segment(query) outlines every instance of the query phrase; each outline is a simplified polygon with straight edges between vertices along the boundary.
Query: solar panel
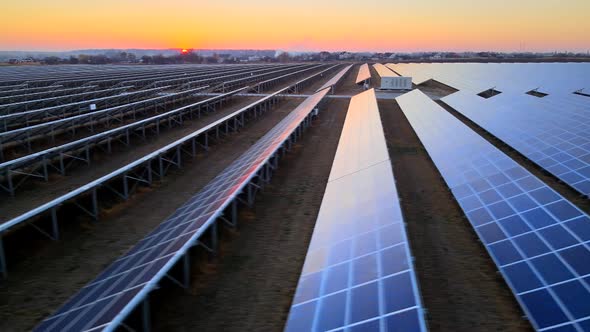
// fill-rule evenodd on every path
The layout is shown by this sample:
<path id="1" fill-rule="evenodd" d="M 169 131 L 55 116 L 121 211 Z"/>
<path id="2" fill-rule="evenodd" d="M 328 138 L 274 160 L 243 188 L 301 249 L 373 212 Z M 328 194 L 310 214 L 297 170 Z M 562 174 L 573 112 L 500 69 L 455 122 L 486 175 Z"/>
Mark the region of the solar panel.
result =
<path id="1" fill-rule="evenodd" d="M 543 98 L 539 98 L 523 94 L 516 94 L 504 93 L 490 99 L 484 99 L 474 94 L 467 92 L 458 92 L 441 99 L 446 103 L 465 116 L 476 123 L 579 192 L 584 195 L 590 196 L 590 131 L 590 101 L 582 100 L 586 97 L 572 95 L 568 98 L 553 95 Z"/>
<path id="2" fill-rule="evenodd" d="M 377 64 L 373 64 L 374 69 L 375 69 L 380 77 L 397 77 L 399 76 L 390 69 L 384 65 L 379 63 L 375 63 Z"/>
<path id="3" fill-rule="evenodd" d="M 397 191 L 387 150 L 374 90 L 372 89 L 352 97 L 351 101 L 303 269 L 289 315 L 285 331 L 426 331 L 423 312 Z"/>
<path id="4" fill-rule="evenodd" d="M 397 72 L 405 76 L 411 76 L 415 84 L 423 83 L 429 79 L 433 79 L 460 90 L 467 90 L 477 93 L 493 88 L 503 92 L 514 92 L 523 93 L 533 90 L 551 94 L 556 93 L 571 93 L 590 86 L 590 64 L 585 63 L 448 63 L 435 63 L 431 64 L 389 64 Z"/>
<path id="5" fill-rule="evenodd" d="M 543 331 L 584 331 L 590 317 L 590 218 L 567 200 L 443 109 L 420 91 L 416 90 L 397 98 L 398 103 L 476 232 L 535 329 Z"/>
<path id="6" fill-rule="evenodd" d="M 331 87 L 333 88 L 342 78 L 350 69 L 353 65 L 349 65 L 344 68 L 339 72 L 335 75 L 327 82 L 320 88 L 316 90 L 316 92 L 322 90 L 326 88 Z"/>
<path id="7" fill-rule="evenodd" d="M 121 95 L 129 90 L 133 86 L 124 86 L 120 87 L 99 90 L 91 89 L 81 92 L 69 94 L 38 99 L 32 99 L 8 104 L 0 105 L 0 114 L 12 114 L 27 111 L 48 107 L 62 105 L 66 103 L 71 103 L 77 101 L 84 101 L 89 99 Z"/>
<path id="8" fill-rule="evenodd" d="M 362 83 L 367 80 L 371 78 L 371 75 L 368 64 L 365 63 L 360 66 L 359 69 L 355 83 L 358 84 Z"/>
<path id="9" fill-rule="evenodd" d="M 207 185 L 128 252 L 111 265 L 93 281 L 87 285 L 56 312 L 37 326 L 36 331 L 89 331 L 97 329 L 110 331 L 115 329 L 126 317 L 147 295 L 169 271 L 172 267 L 216 220 L 222 212 L 237 196 L 257 173 L 270 159 L 309 115 L 327 93 L 327 89 L 309 97 Z"/>

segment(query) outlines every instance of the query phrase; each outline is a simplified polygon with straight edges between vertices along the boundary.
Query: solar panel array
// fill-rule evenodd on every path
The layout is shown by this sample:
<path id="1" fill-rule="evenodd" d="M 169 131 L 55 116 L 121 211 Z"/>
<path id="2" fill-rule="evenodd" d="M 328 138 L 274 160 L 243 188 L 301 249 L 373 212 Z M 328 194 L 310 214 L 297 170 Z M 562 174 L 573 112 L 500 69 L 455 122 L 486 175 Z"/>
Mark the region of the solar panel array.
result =
<path id="1" fill-rule="evenodd" d="M 559 98 L 554 96 L 542 98 L 533 97 L 526 94 L 516 94 L 504 93 L 489 99 L 482 98 L 472 93 L 460 91 L 441 99 L 462 114 L 566 183 L 583 195 L 590 196 L 590 98 L 574 96 Z"/>
<path id="2" fill-rule="evenodd" d="M 380 77 L 397 77 L 399 76 L 390 69 L 384 65 L 379 63 L 375 63 L 377 64 L 373 64 L 374 69 L 375 69 Z"/>
<path id="3" fill-rule="evenodd" d="M 14 67 L 8 66 L 0 68 L 0 90 L 4 91 L 18 89 L 24 93 L 31 92 L 42 87 L 52 86 L 71 87 L 85 85 L 113 86 L 114 84 L 131 81 L 136 82 L 142 81 L 152 83 L 159 80 L 174 77 L 189 77 L 193 74 L 199 74 L 232 70 L 237 71 L 249 68 L 280 67 L 276 65 L 264 65 L 260 64 L 254 65 L 199 65 L 184 64 L 161 66 L 156 65 L 128 66 L 120 65 L 114 66 L 75 65 L 43 66 Z M 137 86 L 146 86 L 139 82 Z"/>
<path id="4" fill-rule="evenodd" d="M 13 129 L 13 127 L 27 127 L 42 122 L 46 122 L 52 119 L 77 115 L 90 112 L 94 110 L 92 106 L 96 109 L 102 109 L 136 101 L 147 98 L 156 94 L 161 91 L 164 87 L 158 88 L 145 89 L 137 91 L 123 93 L 111 96 L 90 99 L 82 101 L 59 105 L 59 106 L 46 107 L 33 110 L 13 113 L 5 115 L 0 115 L 0 131 L 4 132 Z"/>
<path id="5" fill-rule="evenodd" d="M 587 215 L 427 97 L 417 90 L 396 98 L 398 103 L 466 215 L 535 329 L 542 331 L 590 331 L 590 219 Z"/>
<path id="6" fill-rule="evenodd" d="M 415 84 L 419 84 L 431 79 L 435 80 L 460 90 L 466 90 L 477 93 L 493 88 L 503 92 L 509 91 L 523 93 L 534 90 L 546 93 L 571 93 L 582 90 L 590 94 L 590 63 L 433 63 L 431 64 L 388 64 L 400 75 L 412 77 Z"/>
<path id="7" fill-rule="evenodd" d="M 333 88 L 342 78 L 350 69 L 353 65 L 352 64 L 348 66 L 347 66 L 340 71 L 318 89 L 315 91 L 317 92 L 329 87 Z"/>
<path id="8" fill-rule="evenodd" d="M 393 174 L 384 136 L 374 90 L 372 89 L 352 97 L 309 248 L 288 319 L 285 331 L 426 331 L 418 287 Z"/>
<path id="9" fill-rule="evenodd" d="M 124 320 L 131 310 L 141 302 L 173 266 L 214 222 L 221 214 L 225 207 L 231 203 L 261 168 L 310 114 L 327 93 L 327 88 L 309 97 L 235 161 L 159 226 L 122 257 L 117 260 L 55 313 L 40 324 L 35 330 L 40 331 L 76 331 L 113 330 Z"/>
<path id="10" fill-rule="evenodd" d="M 360 66 L 359 69 L 355 83 L 358 84 L 362 83 L 366 80 L 370 79 L 371 77 L 370 69 L 369 68 L 368 64 L 365 63 Z"/>

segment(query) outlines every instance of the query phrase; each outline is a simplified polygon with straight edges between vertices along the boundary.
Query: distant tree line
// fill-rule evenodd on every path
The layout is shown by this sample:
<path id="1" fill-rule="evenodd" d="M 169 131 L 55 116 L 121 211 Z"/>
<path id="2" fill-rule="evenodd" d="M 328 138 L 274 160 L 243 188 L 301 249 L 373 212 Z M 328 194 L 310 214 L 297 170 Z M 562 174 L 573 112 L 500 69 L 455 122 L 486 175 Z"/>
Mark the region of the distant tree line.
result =
<path id="1" fill-rule="evenodd" d="M 108 52 L 104 54 L 82 54 L 66 57 L 50 56 L 40 59 L 30 57 L 20 62 L 40 62 L 48 65 L 65 64 L 153 64 L 157 65 L 170 64 L 206 64 L 250 62 L 280 62 L 278 63 L 309 61 L 382 61 L 415 62 L 427 61 L 438 62 L 462 62 L 471 61 L 488 62 L 519 61 L 557 61 L 561 60 L 586 61 L 590 58 L 590 53 L 553 52 L 547 53 L 520 52 L 514 53 L 490 52 L 432 52 L 402 53 L 384 52 L 380 53 L 362 52 L 358 53 L 342 52 L 316 52 L 292 54 L 285 52 L 278 52 L 273 56 L 247 55 L 239 55 L 227 53 L 206 53 L 209 55 L 200 54 L 192 50 L 167 55 L 161 54 L 139 56 L 130 52 Z M 19 63 L 19 59 L 11 59 L 15 63 Z"/>
<path id="2" fill-rule="evenodd" d="M 300 58 L 289 55 L 289 53 L 282 53 L 275 57 L 251 57 L 239 58 L 231 56 L 228 54 L 214 54 L 210 56 L 202 56 L 195 52 L 190 51 L 185 53 L 181 53 L 174 55 L 165 55 L 161 54 L 153 55 L 146 55 L 139 57 L 132 53 L 124 52 L 113 54 L 100 54 L 96 55 L 80 54 L 76 56 L 70 56 L 66 58 L 51 56 L 36 60 L 48 65 L 67 64 L 95 64 L 99 65 L 104 64 L 155 64 L 159 65 L 164 64 L 205 64 L 228 63 L 238 63 L 242 61 L 265 62 L 285 62 L 301 60 Z"/>
<path id="3" fill-rule="evenodd" d="M 51 56 L 41 59 L 42 63 L 50 65 L 63 64 L 102 64 L 125 63 L 138 63 L 138 60 L 135 54 L 131 53 L 123 52 L 113 55 L 107 55 L 103 54 L 93 55 L 82 54 L 75 56 L 70 56 L 67 58 L 63 58 L 55 56 Z"/>

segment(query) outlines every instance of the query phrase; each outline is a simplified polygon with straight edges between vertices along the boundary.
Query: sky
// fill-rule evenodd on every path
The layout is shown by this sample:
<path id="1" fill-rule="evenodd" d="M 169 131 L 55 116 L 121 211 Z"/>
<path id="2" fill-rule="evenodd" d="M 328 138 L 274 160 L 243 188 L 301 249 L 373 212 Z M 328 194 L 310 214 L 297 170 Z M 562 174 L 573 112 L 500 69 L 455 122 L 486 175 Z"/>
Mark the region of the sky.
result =
<path id="1" fill-rule="evenodd" d="M 395 52 L 436 51 L 568 51 L 587 52 L 590 48 L 590 0 L 498 0 L 492 1 L 460 0 L 297 0 L 232 0 L 102 0 L 98 1 L 72 0 L 19 0 L 3 2 L 0 11 L 0 50 L 59 51 L 82 49 L 125 48 L 159 49 L 164 48 L 227 49 L 277 49 L 289 51 L 391 51 Z"/>

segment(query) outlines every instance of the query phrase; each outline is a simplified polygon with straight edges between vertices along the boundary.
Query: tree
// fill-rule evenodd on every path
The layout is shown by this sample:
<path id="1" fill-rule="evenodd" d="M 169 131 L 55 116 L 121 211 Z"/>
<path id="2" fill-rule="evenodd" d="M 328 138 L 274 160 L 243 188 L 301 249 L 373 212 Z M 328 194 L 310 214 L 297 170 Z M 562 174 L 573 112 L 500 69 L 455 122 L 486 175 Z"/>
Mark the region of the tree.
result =
<path id="1" fill-rule="evenodd" d="M 99 55 L 91 56 L 89 60 L 91 64 L 106 64 L 110 62 L 110 60 L 106 55 L 102 54 L 97 54 Z"/>
<path id="2" fill-rule="evenodd" d="M 90 56 L 89 56 L 85 54 L 80 54 L 79 56 L 78 54 L 78 59 L 79 63 L 83 64 L 87 64 L 90 63 Z"/>
<path id="3" fill-rule="evenodd" d="M 167 63 L 167 59 L 162 54 L 158 54 L 158 55 L 153 56 L 153 63 L 156 64 L 165 64 Z"/>
<path id="4" fill-rule="evenodd" d="M 53 56 L 49 56 L 51 57 L 47 57 L 43 60 L 45 64 L 50 65 L 55 65 L 60 63 L 61 59 L 59 57 Z"/>
<path id="5" fill-rule="evenodd" d="M 277 58 L 279 62 L 284 63 L 289 62 L 291 59 L 291 57 L 289 53 L 285 52 L 278 55 Z"/>
<path id="6" fill-rule="evenodd" d="M 151 56 L 145 55 L 141 57 L 141 61 L 142 63 L 147 64 L 153 63 L 153 60 Z"/>
<path id="7" fill-rule="evenodd" d="M 137 62 L 137 58 L 135 54 L 133 53 L 128 53 L 127 56 L 127 61 L 131 63 L 135 63 Z"/>

